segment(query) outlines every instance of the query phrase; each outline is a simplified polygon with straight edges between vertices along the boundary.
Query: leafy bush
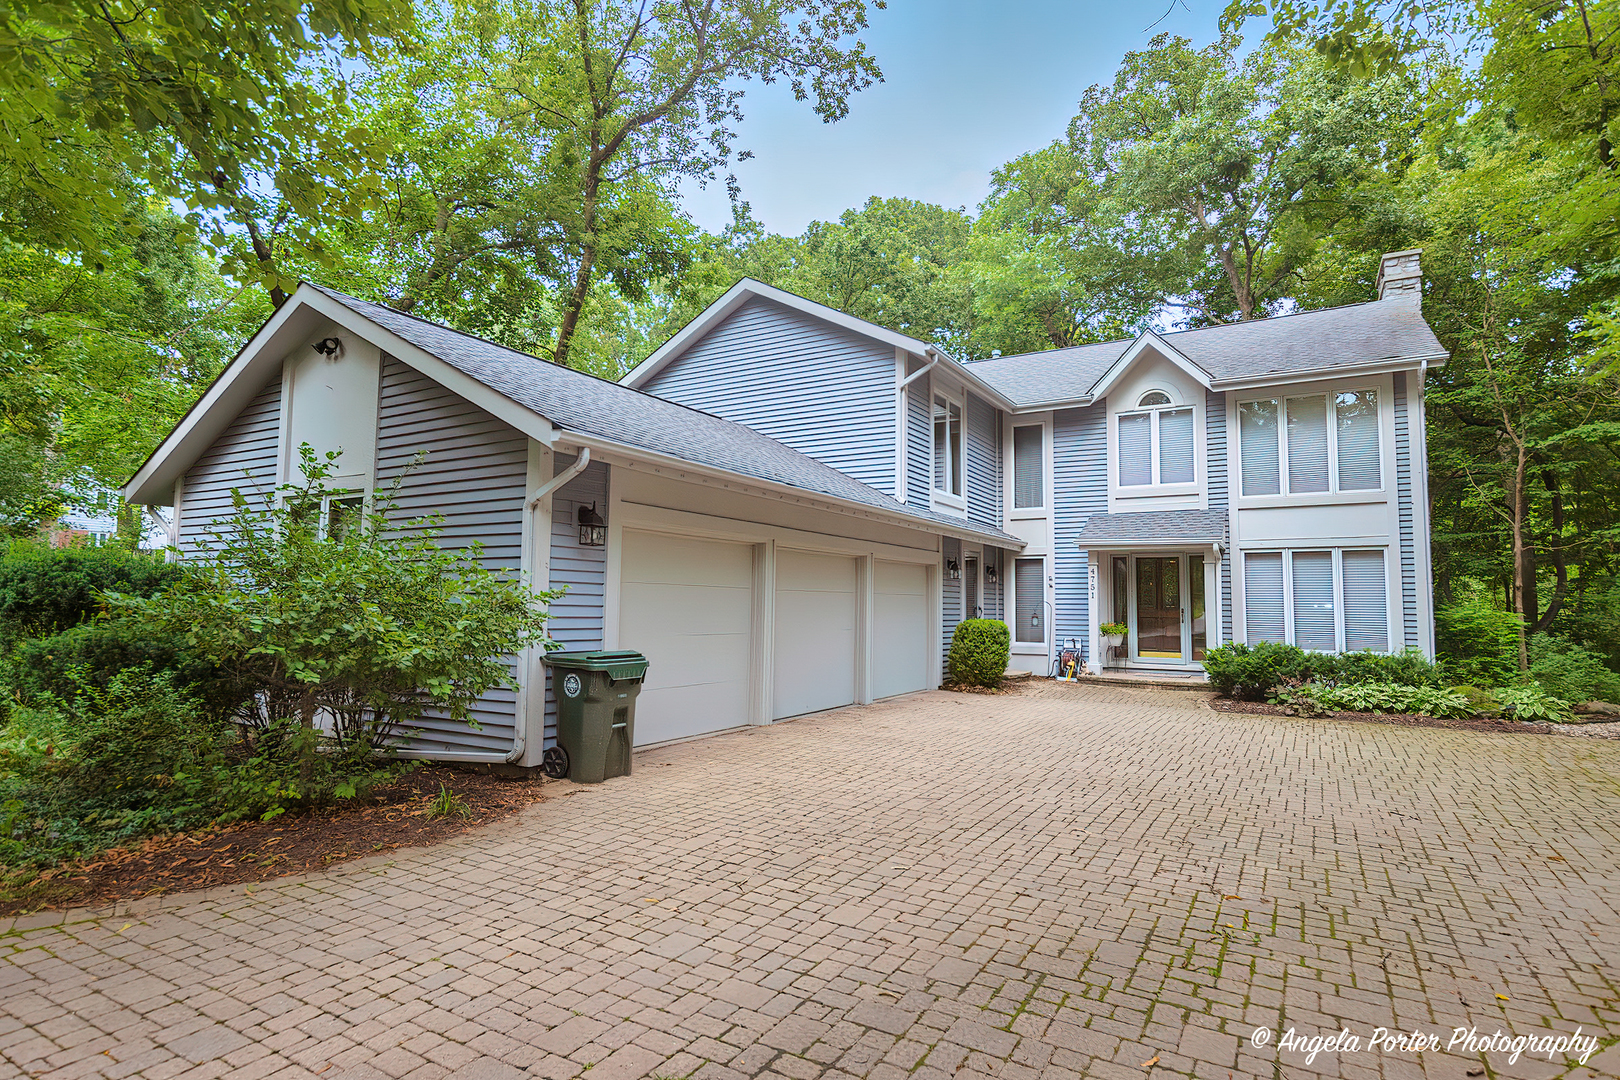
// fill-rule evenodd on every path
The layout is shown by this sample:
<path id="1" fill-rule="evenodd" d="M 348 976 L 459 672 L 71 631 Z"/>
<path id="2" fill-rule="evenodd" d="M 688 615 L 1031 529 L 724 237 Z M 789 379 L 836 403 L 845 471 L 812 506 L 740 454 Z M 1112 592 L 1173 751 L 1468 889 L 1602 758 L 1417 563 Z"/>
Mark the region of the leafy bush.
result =
<path id="1" fill-rule="evenodd" d="M 951 681 L 961 685 L 998 687 L 1010 661 L 1010 637 L 1007 625 L 999 620 L 967 619 L 957 624 L 947 656 Z"/>
<path id="2" fill-rule="evenodd" d="M 1467 698 L 1476 716 L 1492 718 L 1502 715 L 1503 707 L 1497 696 L 1488 691 L 1469 685 L 1451 686 L 1451 691 Z"/>
<path id="3" fill-rule="evenodd" d="M 1465 597 L 1436 611 L 1437 650 L 1450 676 L 1459 681 L 1477 685 L 1498 685 L 1512 681 L 1518 674 L 1519 635 L 1523 620 L 1518 614 L 1501 610 L 1484 594 Z"/>
<path id="4" fill-rule="evenodd" d="M 1107 637 L 1124 637 L 1128 635 L 1128 627 L 1123 623 L 1114 622 L 1100 624 L 1098 628 L 1100 635 Z"/>
<path id="5" fill-rule="evenodd" d="M 1428 686 L 1437 687 L 1443 685 L 1441 666 L 1426 658 L 1418 649 L 1408 649 L 1400 653 L 1379 653 L 1367 650 L 1339 654 L 1333 657 L 1331 666 L 1324 664 L 1317 666 L 1316 673 L 1318 678 L 1344 684 L 1367 683 L 1391 683 L 1409 686 Z"/>
<path id="6" fill-rule="evenodd" d="M 1530 721 L 1567 722 L 1573 717 L 1572 707 L 1568 701 L 1550 695 L 1540 686 L 1531 684 L 1500 688 L 1495 695 L 1503 706 L 1511 710 L 1515 719 Z"/>
<path id="7" fill-rule="evenodd" d="M 1529 641 L 1530 675 L 1549 695 L 1569 701 L 1585 701 L 1595 699 L 1620 703 L 1620 676 L 1609 669 L 1600 656 L 1568 638 L 1547 634 L 1538 634 Z"/>
<path id="8" fill-rule="evenodd" d="M 187 651 L 176 636 L 151 629 L 132 619 L 96 619 L 43 638 L 25 640 L 19 645 L 5 674 L 5 683 L 19 701 L 34 702 L 46 699 L 70 700 L 87 686 L 105 690 L 119 672 L 131 669 L 170 673 L 175 686 L 195 690 L 213 716 L 229 713 L 240 697 L 235 680 L 227 678 L 212 664 Z"/>
<path id="9" fill-rule="evenodd" d="M 1338 686 L 1312 684 L 1290 689 L 1289 704 L 1301 697 L 1308 697 L 1325 710 L 1391 713 L 1406 713 L 1445 718 L 1467 717 L 1473 715 L 1473 708 L 1467 696 L 1447 689 L 1427 686 L 1409 686 L 1393 683 L 1360 683 Z"/>
<path id="10" fill-rule="evenodd" d="M 179 564 L 165 562 L 160 556 L 141 554 L 111 547 L 71 547 L 14 553 L 0 560 L 0 649 L 9 654 L 23 638 L 53 634 L 86 622 L 103 609 L 102 593 L 112 592 L 141 597 L 151 596 L 177 581 L 182 573 Z"/>
<path id="11" fill-rule="evenodd" d="M 1222 694 L 1243 700 L 1262 701 L 1285 680 L 1303 682 L 1313 674 L 1314 661 L 1311 656 L 1295 646 L 1265 641 L 1254 645 L 1238 642 L 1217 647 L 1208 651 L 1203 664 L 1212 685 Z"/>

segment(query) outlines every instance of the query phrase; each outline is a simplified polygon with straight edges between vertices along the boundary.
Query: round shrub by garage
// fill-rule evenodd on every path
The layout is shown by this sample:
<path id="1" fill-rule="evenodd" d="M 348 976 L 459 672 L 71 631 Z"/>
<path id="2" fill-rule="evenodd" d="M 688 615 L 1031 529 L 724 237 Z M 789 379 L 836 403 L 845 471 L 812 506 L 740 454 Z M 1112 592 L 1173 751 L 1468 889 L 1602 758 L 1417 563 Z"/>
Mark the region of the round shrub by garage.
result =
<path id="1" fill-rule="evenodd" d="M 1010 661 L 1010 634 L 1006 624 L 998 620 L 969 619 L 957 624 L 948 655 L 949 676 L 955 684 L 995 688 L 999 686 Z"/>

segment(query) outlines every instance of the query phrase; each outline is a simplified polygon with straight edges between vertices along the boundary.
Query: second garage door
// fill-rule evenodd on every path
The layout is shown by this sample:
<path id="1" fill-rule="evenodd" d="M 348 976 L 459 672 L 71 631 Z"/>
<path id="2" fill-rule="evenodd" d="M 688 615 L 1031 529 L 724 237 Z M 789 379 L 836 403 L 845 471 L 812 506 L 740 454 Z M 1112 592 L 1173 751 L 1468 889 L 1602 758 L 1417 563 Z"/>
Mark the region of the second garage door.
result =
<path id="1" fill-rule="evenodd" d="M 661 535 L 625 530 L 621 565 L 620 640 L 625 648 L 642 651 L 650 661 L 644 687 L 637 703 L 635 743 L 645 745 L 739 727 L 748 722 L 752 619 L 753 553 L 750 545 Z"/>
<path id="2" fill-rule="evenodd" d="M 855 699 L 856 604 L 857 580 L 854 558 L 778 549 L 776 562 L 774 716 L 778 719 L 852 704 Z"/>
<path id="3" fill-rule="evenodd" d="M 929 661 L 932 649 L 927 594 L 927 568 L 919 565 L 878 561 L 874 565 L 874 634 L 872 644 L 872 692 L 875 699 L 928 688 L 931 674 Z"/>

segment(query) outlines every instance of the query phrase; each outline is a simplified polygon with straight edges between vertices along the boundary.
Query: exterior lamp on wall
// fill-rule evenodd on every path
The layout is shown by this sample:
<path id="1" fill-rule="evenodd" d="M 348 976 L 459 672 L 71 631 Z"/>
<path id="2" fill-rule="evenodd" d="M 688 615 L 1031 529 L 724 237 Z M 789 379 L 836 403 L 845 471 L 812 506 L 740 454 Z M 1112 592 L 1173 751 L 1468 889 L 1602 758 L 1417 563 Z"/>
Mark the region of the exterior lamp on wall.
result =
<path id="1" fill-rule="evenodd" d="M 946 576 L 948 580 L 959 580 L 961 576 L 960 566 L 957 560 L 949 558 L 946 562 Z"/>
<path id="2" fill-rule="evenodd" d="M 994 563 L 986 563 L 984 570 L 984 577 L 987 584 L 995 584 L 997 581 L 997 571 Z"/>
<path id="3" fill-rule="evenodd" d="M 578 541 L 581 546 L 605 547 L 607 535 L 606 523 L 596 511 L 596 506 L 594 502 L 588 506 L 580 505 L 578 509 Z"/>

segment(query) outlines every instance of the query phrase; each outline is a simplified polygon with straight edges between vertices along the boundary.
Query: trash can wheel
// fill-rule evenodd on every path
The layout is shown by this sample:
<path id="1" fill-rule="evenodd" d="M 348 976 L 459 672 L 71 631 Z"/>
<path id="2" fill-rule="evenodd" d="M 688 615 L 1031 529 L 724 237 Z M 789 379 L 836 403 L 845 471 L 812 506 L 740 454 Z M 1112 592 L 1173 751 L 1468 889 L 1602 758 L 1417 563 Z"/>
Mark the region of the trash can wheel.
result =
<path id="1" fill-rule="evenodd" d="M 565 749 L 559 745 L 553 745 L 543 751 L 541 770 L 549 777 L 555 779 L 562 779 L 567 777 L 569 770 L 569 758 Z"/>

